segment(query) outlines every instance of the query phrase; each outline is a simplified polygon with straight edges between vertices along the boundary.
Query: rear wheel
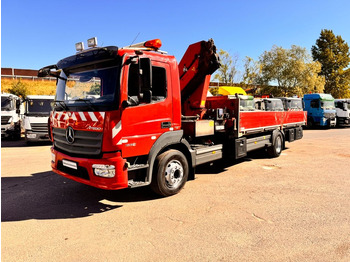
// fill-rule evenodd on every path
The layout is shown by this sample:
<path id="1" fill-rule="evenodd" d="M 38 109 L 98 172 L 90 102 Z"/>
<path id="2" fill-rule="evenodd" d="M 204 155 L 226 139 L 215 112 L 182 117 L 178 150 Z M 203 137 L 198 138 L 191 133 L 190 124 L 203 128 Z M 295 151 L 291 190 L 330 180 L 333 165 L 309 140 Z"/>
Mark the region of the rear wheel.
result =
<path id="1" fill-rule="evenodd" d="M 156 160 L 155 165 L 151 187 L 154 192 L 163 196 L 168 196 L 173 195 L 179 192 L 183 187 L 187 181 L 189 172 L 188 163 L 186 158 L 180 151 L 176 150 L 169 150 L 159 155 Z"/>
<path id="2" fill-rule="evenodd" d="M 282 152 L 283 144 L 283 138 L 281 133 L 279 133 L 273 138 L 272 145 L 272 146 L 267 149 L 267 151 L 270 157 L 276 157 L 280 156 L 281 152 Z"/>

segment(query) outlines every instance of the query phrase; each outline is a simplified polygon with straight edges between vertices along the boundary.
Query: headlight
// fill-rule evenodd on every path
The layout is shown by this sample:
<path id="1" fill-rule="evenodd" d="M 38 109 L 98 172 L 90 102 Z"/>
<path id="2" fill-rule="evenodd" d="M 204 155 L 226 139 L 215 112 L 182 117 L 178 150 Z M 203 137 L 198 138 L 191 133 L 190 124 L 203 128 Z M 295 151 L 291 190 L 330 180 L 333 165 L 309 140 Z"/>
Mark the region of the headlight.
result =
<path id="1" fill-rule="evenodd" d="M 93 166 L 92 164 L 93 171 L 94 169 L 94 174 L 97 176 L 109 178 L 111 178 L 115 176 L 115 167 L 114 165 L 110 165 L 94 164 Z"/>
<path id="2" fill-rule="evenodd" d="M 51 162 L 54 163 L 55 163 L 55 154 L 51 152 L 51 159 L 52 157 Z"/>

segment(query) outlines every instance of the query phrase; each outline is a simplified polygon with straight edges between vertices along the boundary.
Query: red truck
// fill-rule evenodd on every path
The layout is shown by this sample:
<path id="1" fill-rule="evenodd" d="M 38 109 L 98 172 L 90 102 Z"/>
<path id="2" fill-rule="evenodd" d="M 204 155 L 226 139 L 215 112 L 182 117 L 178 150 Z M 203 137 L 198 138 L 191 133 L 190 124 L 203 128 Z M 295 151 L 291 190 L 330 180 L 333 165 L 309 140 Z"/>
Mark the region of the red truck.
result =
<path id="1" fill-rule="evenodd" d="M 235 159 L 246 156 L 247 152 L 257 149 L 266 148 L 271 157 L 279 156 L 286 142 L 302 138 L 302 125 L 306 123 L 306 116 L 303 112 L 295 118 L 293 123 L 284 123 L 284 112 L 240 112 L 240 104 L 245 100 L 236 96 L 207 97 L 211 74 L 221 65 L 213 40 L 203 41 L 190 45 L 180 63 L 176 62 L 175 57 L 159 50 L 162 41 L 157 39 L 121 48 L 113 46 L 97 47 L 96 37 L 88 40 L 89 49 L 84 50 L 83 43 L 76 44 L 78 52 L 74 55 L 61 60 L 55 65 L 45 67 L 39 70 L 38 76 L 57 76 L 57 87 L 54 107 L 49 120 L 50 137 L 53 143 L 51 150 L 53 171 L 72 180 L 99 188 L 112 190 L 150 185 L 155 192 L 166 197 L 178 193 L 189 179 L 194 179 L 196 166 L 224 158 Z"/>

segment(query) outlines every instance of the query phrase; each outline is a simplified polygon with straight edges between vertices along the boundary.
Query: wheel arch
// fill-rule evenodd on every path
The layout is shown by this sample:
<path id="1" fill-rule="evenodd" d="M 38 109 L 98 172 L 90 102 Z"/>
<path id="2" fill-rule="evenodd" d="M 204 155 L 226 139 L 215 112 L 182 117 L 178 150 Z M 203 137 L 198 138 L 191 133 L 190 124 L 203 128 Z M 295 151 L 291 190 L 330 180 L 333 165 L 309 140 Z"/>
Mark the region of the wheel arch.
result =
<path id="1" fill-rule="evenodd" d="M 282 150 L 285 149 L 285 132 L 283 130 L 275 129 L 272 133 L 271 137 L 271 141 L 272 145 L 274 145 L 275 137 L 280 134 L 282 137 Z"/>
<path id="2" fill-rule="evenodd" d="M 152 147 L 148 156 L 148 164 L 149 166 L 147 170 L 146 178 L 146 182 L 151 183 L 155 161 L 158 155 L 168 150 L 173 149 L 180 151 L 184 154 L 188 162 L 189 170 L 189 179 L 194 179 L 194 164 L 195 158 L 193 155 L 194 153 L 189 144 L 183 137 L 183 129 L 178 131 L 174 131 L 163 133 L 157 140 Z"/>

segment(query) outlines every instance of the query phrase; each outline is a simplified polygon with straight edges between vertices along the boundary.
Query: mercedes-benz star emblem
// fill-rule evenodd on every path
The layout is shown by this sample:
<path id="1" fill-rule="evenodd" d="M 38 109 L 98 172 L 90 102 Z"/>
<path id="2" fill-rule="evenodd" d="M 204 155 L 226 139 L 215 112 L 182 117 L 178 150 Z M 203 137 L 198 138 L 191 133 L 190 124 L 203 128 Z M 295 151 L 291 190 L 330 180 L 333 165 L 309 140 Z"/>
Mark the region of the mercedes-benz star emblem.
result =
<path id="1" fill-rule="evenodd" d="M 66 130 L 66 141 L 70 144 L 72 144 L 74 141 L 74 131 L 72 127 L 70 125 Z"/>

